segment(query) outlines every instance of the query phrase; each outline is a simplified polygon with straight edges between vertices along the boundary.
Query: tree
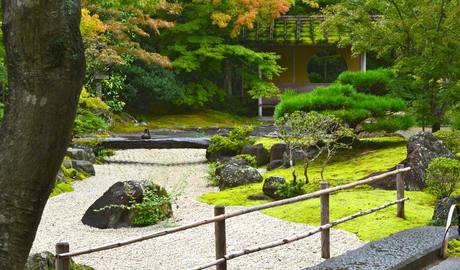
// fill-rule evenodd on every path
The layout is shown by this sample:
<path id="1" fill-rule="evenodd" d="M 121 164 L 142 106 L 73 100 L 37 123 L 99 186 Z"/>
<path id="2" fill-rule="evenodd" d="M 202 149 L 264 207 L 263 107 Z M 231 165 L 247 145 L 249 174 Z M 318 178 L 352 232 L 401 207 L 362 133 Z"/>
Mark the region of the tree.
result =
<path id="1" fill-rule="evenodd" d="M 4 16 L 3 23 L 4 41 L 6 49 L 9 92 L 6 102 L 5 115 L 0 127 L 0 269 L 23 269 L 35 236 L 45 204 L 54 185 L 55 178 L 70 139 L 77 106 L 77 100 L 82 87 L 85 63 L 83 46 L 79 29 L 81 8 L 79 0 L 60 0 L 50 1 L 2 1 Z"/>
<path id="2" fill-rule="evenodd" d="M 460 29 L 460 19 L 459 2 L 455 0 L 422 0 L 418 1 L 408 0 L 397 1 L 393 0 L 346 0 L 325 10 L 326 19 L 323 25 L 324 30 L 337 31 L 343 36 L 348 37 L 340 40 L 339 45 L 344 46 L 351 46 L 354 53 L 356 54 L 368 51 L 376 52 L 378 56 L 393 55 L 395 59 L 395 69 L 404 74 L 408 75 L 421 84 L 413 99 L 416 103 L 416 108 L 420 119 L 427 120 L 431 122 L 433 132 L 439 130 L 444 116 L 447 110 L 460 100 L 460 40 L 458 36 Z M 379 15 L 377 19 L 369 15 Z M 429 118 L 425 115 L 429 111 Z"/>

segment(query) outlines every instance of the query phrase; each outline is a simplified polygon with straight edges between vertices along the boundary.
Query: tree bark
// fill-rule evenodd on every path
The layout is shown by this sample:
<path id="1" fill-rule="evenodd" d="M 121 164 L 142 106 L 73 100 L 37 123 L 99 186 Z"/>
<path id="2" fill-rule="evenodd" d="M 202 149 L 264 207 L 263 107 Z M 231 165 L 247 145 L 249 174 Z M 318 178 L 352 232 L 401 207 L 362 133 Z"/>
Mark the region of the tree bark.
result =
<path id="1" fill-rule="evenodd" d="M 9 84 L 9 94 L 6 102 L 5 117 L 0 128 L 0 269 L 23 269 L 37 230 L 45 204 L 55 183 L 55 178 L 70 138 L 77 107 L 77 100 L 82 87 L 85 63 L 83 46 L 79 29 L 81 8 L 79 0 L 30 0 L 12 1 L 2 0 L 2 6 L 4 14 L 3 26 Z"/>

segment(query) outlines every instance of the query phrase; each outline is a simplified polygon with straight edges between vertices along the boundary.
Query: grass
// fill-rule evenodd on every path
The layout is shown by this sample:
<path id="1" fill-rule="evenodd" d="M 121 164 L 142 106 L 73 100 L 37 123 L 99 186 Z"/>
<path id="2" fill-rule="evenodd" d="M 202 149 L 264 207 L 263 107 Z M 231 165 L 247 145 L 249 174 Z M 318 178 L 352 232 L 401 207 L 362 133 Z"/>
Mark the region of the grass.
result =
<path id="1" fill-rule="evenodd" d="M 454 239 L 456 240 L 453 240 L 449 241 L 448 247 L 448 251 L 449 255 L 459 257 L 460 255 L 460 240 Z"/>
<path id="2" fill-rule="evenodd" d="M 331 186 L 341 185 L 359 180 L 372 173 L 383 172 L 397 164 L 406 157 L 406 149 L 404 139 L 397 137 L 385 137 L 373 139 L 365 139 L 355 144 L 353 148 L 338 153 L 325 170 L 325 177 Z M 362 240 L 371 241 L 393 234 L 401 230 L 426 225 L 431 219 L 435 197 L 423 192 L 407 192 L 407 196 L 411 199 L 406 203 L 406 219 L 396 218 L 396 206 L 350 221 L 338 226 L 338 228 L 354 233 Z M 373 189 L 368 186 L 363 186 L 331 195 L 331 221 L 348 215 L 388 203 L 396 199 L 395 191 L 388 191 Z M 249 195 L 262 193 L 262 183 L 256 183 L 212 193 L 205 194 L 199 197 L 199 201 L 210 204 L 230 206 L 248 206 L 265 203 L 268 201 L 253 201 L 246 199 Z M 265 210 L 262 212 L 268 215 L 290 221 L 314 225 L 318 225 L 320 220 L 319 213 L 319 199 L 314 199 L 303 202 Z M 319 189 L 320 175 L 320 161 L 312 164 L 310 170 L 310 183 L 305 187 L 305 192 L 312 192 Z M 282 168 L 265 173 L 264 178 L 271 176 L 281 176 L 291 180 L 291 170 Z M 296 166 L 297 176 L 303 175 L 302 164 Z M 262 143 L 270 143 L 270 140 Z"/>
<path id="3" fill-rule="evenodd" d="M 53 197 L 58 195 L 62 193 L 68 192 L 72 192 L 74 189 L 72 185 L 68 183 L 57 183 L 57 184 L 50 195 L 50 197 Z"/>
<path id="4" fill-rule="evenodd" d="M 181 127 L 185 128 L 198 127 L 208 127 L 212 126 L 223 127 L 231 127 L 245 125 L 256 125 L 261 123 L 254 118 L 242 117 L 222 112 L 210 110 L 191 113 L 159 116 L 149 116 L 141 115 L 137 116 L 138 120 L 146 123 L 146 126 L 142 125 L 136 126 L 130 122 L 122 122 L 116 121 L 111 131 L 124 133 L 125 132 L 142 132 L 145 128 L 152 129 L 166 128 Z"/>

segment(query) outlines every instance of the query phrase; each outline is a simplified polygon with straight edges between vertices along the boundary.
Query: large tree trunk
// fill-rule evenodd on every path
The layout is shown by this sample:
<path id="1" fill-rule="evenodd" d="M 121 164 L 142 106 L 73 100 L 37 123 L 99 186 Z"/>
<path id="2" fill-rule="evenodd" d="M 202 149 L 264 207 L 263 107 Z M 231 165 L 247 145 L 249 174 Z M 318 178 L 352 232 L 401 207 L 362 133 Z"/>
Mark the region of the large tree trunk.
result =
<path id="1" fill-rule="evenodd" d="M 5 110 L 5 117 L 0 130 L 0 270 L 23 269 L 37 230 L 44 207 L 55 182 L 55 178 L 71 135 L 72 126 L 76 111 L 78 97 L 82 87 L 84 71 L 84 51 L 79 29 L 81 7 L 79 0 L 2 0 L 4 16 L 3 24 L 4 38 L 7 55 L 7 64 L 9 84 L 9 93 Z"/>

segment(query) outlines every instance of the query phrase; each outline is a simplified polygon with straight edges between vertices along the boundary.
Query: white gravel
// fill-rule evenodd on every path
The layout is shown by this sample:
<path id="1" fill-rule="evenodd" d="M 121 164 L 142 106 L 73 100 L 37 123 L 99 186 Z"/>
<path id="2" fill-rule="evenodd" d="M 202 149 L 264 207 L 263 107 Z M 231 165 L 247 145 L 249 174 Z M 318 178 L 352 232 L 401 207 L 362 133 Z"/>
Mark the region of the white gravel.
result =
<path id="1" fill-rule="evenodd" d="M 96 246 L 146 234 L 161 230 L 168 226 L 184 225 L 213 215 L 213 206 L 197 202 L 195 198 L 201 194 L 218 190 L 207 185 L 207 165 L 203 163 L 205 159 L 205 151 L 180 149 L 172 150 L 142 150 L 119 151 L 110 160 L 116 162 L 96 166 L 96 176 L 74 184 L 75 191 L 59 195 L 49 200 L 45 209 L 31 252 L 54 251 L 55 242 L 68 241 L 72 250 Z M 178 208 L 174 208 L 174 216 L 172 220 L 144 228 L 96 229 L 83 225 L 80 220 L 87 208 L 113 184 L 118 181 L 129 180 L 140 180 L 150 178 L 170 191 L 183 185 L 183 189 L 177 200 Z M 93 266 L 96 270 L 111 269 L 121 270 L 162 269 L 186 269 L 213 260 L 214 249 L 213 234 L 213 224 L 112 250 L 74 258 L 76 262 Z M 227 230 L 228 252 L 278 239 L 282 237 L 309 230 L 314 227 L 301 224 L 293 223 L 270 217 L 260 213 L 254 213 L 227 220 Z M 229 262 L 229 269 L 299 269 L 321 263 L 319 234 L 308 238 L 280 247 L 238 258 Z M 348 250 L 357 248 L 364 244 L 353 234 L 339 230 L 331 230 L 332 247 L 332 256 L 336 256 Z M 238 208 L 227 208 L 228 213 Z"/>

